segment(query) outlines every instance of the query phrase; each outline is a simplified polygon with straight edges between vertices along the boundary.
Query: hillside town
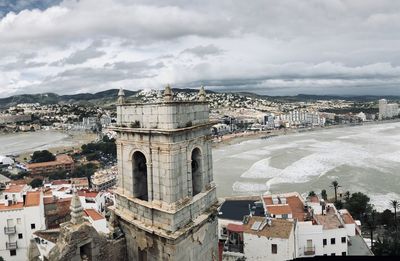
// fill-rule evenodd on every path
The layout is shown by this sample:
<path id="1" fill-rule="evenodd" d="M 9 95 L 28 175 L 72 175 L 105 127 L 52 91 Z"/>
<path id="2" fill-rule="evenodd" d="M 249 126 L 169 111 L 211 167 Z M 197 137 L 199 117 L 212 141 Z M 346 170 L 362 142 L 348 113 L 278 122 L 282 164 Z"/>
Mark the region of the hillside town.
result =
<path id="1" fill-rule="evenodd" d="M 337 99 L 288 102 L 261 96 L 230 93 L 221 93 L 211 92 L 206 94 L 210 107 L 210 118 L 221 123 L 214 128 L 215 134 L 225 134 L 229 132 L 253 130 L 262 130 L 280 128 L 299 128 L 345 124 L 353 124 L 371 121 L 398 118 L 399 114 L 399 107 L 397 102 L 389 103 L 384 99 L 374 101 L 358 102 L 350 100 L 343 100 Z M 96 106 L 92 104 L 56 104 L 20 103 L 9 107 L 0 111 L 0 131 L 4 133 L 34 131 L 45 129 L 89 131 L 100 131 L 116 122 L 116 114 L 115 107 L 107 103 L 103 106 Z M 150 91 L 141 91 L 132 96 L 127 98 L 128 101 L 150 103 L 159 101 L 161 96 L 161 90 L 152 90 Z M 180 101 L 191 101 L 195 99 L 195 92 L 176 92 L 174 99 Z"/>
<path id="2" fill-rule="evenodd" d="M 149 195 L 147 189 L 148 181 L 140 178 L 141 173 L 146 176 L 146 160 L 141 152 L 132 155 L 137 166 L 123 168 L 121 145 L 115 140 L 137 132 L 140 136 L 149 128 L 169 133 L 171 127 L 179 131 L 201 126 L 200 138 L 211 134 L 215 137 L 240 133 L 323 127 L 330 125 L 349 123 L 384 120 L 399 117 L 398 104 L 390 104 L 385 100 L 379 100 L 379 108 L 372 113 L 342 114 L 322 112 L 327 109 L 347 109 L 355 104 L 347 101 L 322 101 L 281 104 L 234 94 L 206 94 L 202 87 L 198 93 L 173 93 L 168 85 L 162 95 L 157 91 L 139 93 L 142 103 L 130 104 L 122 89 L 118 93 L 117 110 L 80 107 L 76 105 L 57 105 L 19 104 L 9 108 L 1 115 L 3 131 L 37 131 L 48 128 L 79 129 L 97 133 L 96 140 L 70 151 L 54 154 L 46 150 L 36 151 L 23 160 L 15 155 L 0 155 L 0 221 L 6 236 L 1 236 L 0 256 L 10 260 L 54 260 L 54 255 L 65 255 L 65 260 L 71 260 L 64 248 L 83 244 L 84 238 L 62 243 L 74 233 L 88 233 L 99 242 L 108 242 L 114 246 L 110 251 L 123 250 L 128 257 L 147 254 L 130 253 L 129 249 L 124 248 L 122 238 L 130 237 L 123 222 L 133 217 L 146 225 Z M 191 186 L 187 188 L 191 195 L 187 198 L 184 191 L 167 191 L 178 186 L 172 172 L 170 179 L 163 185 L 160 177 L 159 186 L 166 186 L 163 190 L 152 188 L 154 208 L 159 208 L 161 219 L 178 219 L 151 225 L 151 229 L 164 236 L 186 229 L 202 229 L 200 219 L 216 210 L 216 223 L 207 223 L 208 229 L 217 228 L 218 238 L 212 239 L 212 233 L 205 238 L 196 232 L 193 236 L 203 243 L 211 244 L 215 241 L 217 252 L 218 260 L 287 260 L 305 257 L 331 255 L 373 255 L 373 237 L 369 242 L 363 238 L 368 227 L 369 218 L 353 208 L 352 202 L 358 202 L 358 193 L 337 193 L 338 185 L 334 186 L 334 197 L 328 197 L 326 191 L 319 193 L 312 192 L 307 196 L 294 192 L 243 197 L 215 198 L 215 185 L 212 180 L 212 168 L 199 171 L 201 162 L 197 159 L 211 149 L 211 144 L 205 143 L 202 149 L 194 149 L 191 156 Z M 193 207 L 200 199 L 203 204 L 190 209 L 192 224 L 177 217 L 163 216 L 180 206 L 185 210 Z M 88 256 L 108 256 L 93 245 L 74 253 L 84 260 L 92 260 Z M 153 163 L 155 168 L 163 169 L 161 163 L 174 164 L 172 168 L 179 168 L 178 159 L 160 159 Z M 129 192 L 132 188 L 121 187 L 130 177 L 130 171 L 139 176 L 135 180 L 135 192 Z M 137 200 L 133 200 L 128 207 L 124 205 L 127 193 L 136 193 Z M 197 176 L 206 174 L 208 179 L 200 182 Z M 143 143 L 142 151 L 146 151 L 151 144 Z M 167 114 L 180 120 L 164 118 Z M 127 151 L 132 143 L 125 141 Z M 164 214 L 163 203 L 169 210 Z M 158 104 L 151 110 L 147 109 L 153 104 Z M 159 122 L 152 122 L 156 114 Z M 139 230 L 142 225 L 135 223 Z M 144 209 L 138 213 L 136 208 Z M 80 227 L 82 221 L 86 227 Z M 366 200 L 364 207 L 369 207 Z"/>

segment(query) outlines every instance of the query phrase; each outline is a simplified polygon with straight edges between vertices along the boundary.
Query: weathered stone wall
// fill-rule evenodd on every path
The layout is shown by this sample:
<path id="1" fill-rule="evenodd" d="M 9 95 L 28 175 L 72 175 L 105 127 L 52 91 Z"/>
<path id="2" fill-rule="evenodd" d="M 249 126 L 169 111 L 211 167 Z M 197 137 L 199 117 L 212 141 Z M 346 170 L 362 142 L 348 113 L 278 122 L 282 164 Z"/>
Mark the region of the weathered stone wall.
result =
<path id="1" fill-rule="evenodd" d="M 118 203 L 116 207 L 117 211 L 128 211 L 133 218 L 147 225 L 161 228 L 167 231 L 173 232 L 183 227 L 208 209 L 217 202 L 215 186 L 209 190 L 203 193 L 197 195 L 175 211 L 168 211 L 164 209 L 153 206 L 149 203 L 147 207 L 144 203 L 137 199 L 129 199 L 116 193 L 116 200 Z"/>
<path id="2" fill-rule="evenodd" d="M 61 227 L 60 235 L 54 248 L 50 251 L 49 258 L 50 261 L 78 261 L 82 260 L 80 249 L 81 246 L 88 244 L 90 245 L 91 261 L 98 261 L 107 260 L 112 261 L 127 260 L 126 247 L 126 243 L 124 238 L 117 240 L 110 240 L 106 238 L 106 235 L 100 234 L 89 224 L 85 223 L 77 225 L 73 225 L 69 223 L 65 223 L 65 225 Z"/>
<path id="3" fill-rule="evenodd" d="M 175 129 L 187 127 L 193 125 L 203 124 L 208 122 L 209 118 L 209 113 L 208 104 L 204 102 L 172 102 L 168 103 L 146 104 L 129 104 L 117 106 L 117 124 L 129 127 L 136 122 L 140 124 L 134 127 L 156 129 Z"/>
<path id="4" fill-rule="evenodd" d="M 128 260 L 139 260 L 139 252 L 144 251 L 148 261 L 156 260 L 175 261 L 209 261 L 218 260 L 218 251 L 217 220 L 215 219 L 195 227 L 194 229 L 184 234 L 179 238 L 175 240 L 168 239 L 146 232 L 135 227 L 124 221 L 120 221 L 121 227 L 125 234 L 126 240 L 128 246 L 127 250 Z"/>
<path id="5" fill-rule="evenodd" d="M 148 136 L 143 134 L 142 140 L 134 140 L 140 135 L 124 135 L 119 139 L 117 151 L 118 155 L 118 160 L 119 186 L 123 189 L 125 194 L 135 198 L 137 196 L 134 190 L 135 180 L 133 177 L 133 166 L 132 157 L 134 152 L 138 151 L 144 154 L 146 158 L 148 178 L 148 183 L 149 201 L 155 200 L 171 204 L 188 197 L 192 197 L 191 156 L 194 149 L 199 148 L 201 152 L 202 180 L 203 192 L 209 183 L 213 181 L 211 145 L 209 144 L 208 137 L 204 135 L 204 130 L 198 131 L 202 136 L 192 139 L 185 139 L 186 133 L 174 134 L 165 142 L 156 142 L 152 133 L 150 142 Z M 171 138 L 177 140 L 178 136 L 184 141 L 172 141 Z"/>

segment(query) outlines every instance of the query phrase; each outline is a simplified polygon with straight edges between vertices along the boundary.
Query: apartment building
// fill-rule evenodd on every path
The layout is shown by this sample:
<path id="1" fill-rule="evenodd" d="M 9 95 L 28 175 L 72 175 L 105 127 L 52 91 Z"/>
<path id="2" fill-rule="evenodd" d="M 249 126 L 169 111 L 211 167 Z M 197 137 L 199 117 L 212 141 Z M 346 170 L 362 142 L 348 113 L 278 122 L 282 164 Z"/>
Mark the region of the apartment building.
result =
<path id="1" fill-rule="evenodd" d="M 26 260 L 30 241 L 32 235 L 36 230 L 45 229 L 45 223 L 43 203 L 43 195 L 41 191 L 27 191 L 31 188 L 26 185 L 9 185 L 3 192 L 0 199 L 0 233 L 2 234 L 0 237 L 0 254 L 5 260 L 9 261 Z"/>
<path id="2" fill-rule="evenodd" d="M 74 161 L 71 156 L 65 154 L 61 154 L 56 156 L 56 160 L 47 162 L 35 163 L 31 163 L 26 165 L 27 170 L 33 175 L 44 175 L 53 173 L 60 170 L 71 172 L 74 170 Z"/>
<path id="3" fill-rule="evenodd" d="M 112 170 L 105 170 L 97 171 L 91 178 L 91 185 L 93 189 L 97 191 L 101 191 L 106 190 L 116 185 L 117 181 L 117 174 L 116 170 L 110 169 Z"/>

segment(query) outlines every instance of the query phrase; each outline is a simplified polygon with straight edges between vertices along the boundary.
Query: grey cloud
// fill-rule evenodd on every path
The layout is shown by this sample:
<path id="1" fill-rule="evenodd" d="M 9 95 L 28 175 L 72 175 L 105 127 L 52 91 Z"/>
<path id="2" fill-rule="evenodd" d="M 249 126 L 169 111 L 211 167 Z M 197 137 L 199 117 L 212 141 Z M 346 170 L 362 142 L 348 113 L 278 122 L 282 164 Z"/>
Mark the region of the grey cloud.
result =
<path id="1" fill-rule="evenodd" d="M 112 64 L 109 63 L 104 66 L 108 67 L 112 67 L 116 70 L 129 70 L 137 72 L 139 72 L 152 69 L 160 69 L 164 67 L 165 66 L 162 62 L 158 62 L 154 64 L 153 64 L 149 61 L 145 60 L 147 61 L 126 62 L 125 61 L 112 63 Z"/>
<path id="2" fill-rule="evenodd" d="M 60 4 L 38 10 L 29 9 L 17 14 L 10 13 L 0 19 L 0 61 L 1 66 L 0 81 L 1 89 L 24 91 L 40 90 L 57 86 L 57 90 L 65 92 L 72 86 L 96 90 L 99 85 L 104 86 L 135 79 L 135 88 L 146 88 L 163 85 L 168 82 L 174 85 L 188 86 L 201 83 L 217 88 L 280 92 L 328 91 L 347 92 L 347 87 L 370 93 L 392 88 L 393 92 L 398 92 L 400 69 L 400 23 L 396 23 L 400 16 L 400 1 L 381 0 L 345 1 L 338 0 L 326 1 L 313 0 L 305 1 L 284 0 L 278 1 L 255 0 L 250 2 L 223 0 L 218 1 L 150 0 L 96 0 L 74 1 L 65 0 Z M 60 59 L 66 50 L 74 50 L 88 42 L 92 42 L 92 46 Z M 97 56 L 99 62 L 92 68 L 82 68 L 82 63 Z M 61 66 L 48 68 L 41 61 L 53 62 Z M 43 83 L 27 86 L 27 82 Z M 37 60 L 38 55 L 47 57 Z M 26 57 L 19 57 L 22 51 Z"/>
<path id="3" fill-rule="evenodd" d="M 93 45 L 89 46 L 89 47 L 82 50 L 79 50 L 70 55 L 70 56 L 55 63 L 58 66 L 66 64 L 72 64 L 74 65 L 83 63 L 90 59 L 96 58 L 106 54 L 104 51 L 100 51 L 96 49 Z"/>
<path id="4" fill-rule="evenodd" d="M 27 62 L 22 60 L 18 60 L 18 61 L 10 63 L 4 64 L 5 65 L 0 65 L 0 68 L 5 71 L 9 71 L 16 70 L 33 68 L 37 67 L 41 67 L 47 65 L 47 63 L 41 62 L 36 62 L 30 61 L 32 62 Z"/>
<path id="5" fill-rule="evenodd" d="M 219 55 L 223 53 L 223 50 L 212 44 L 211 44 L 204 46 L 200 45 L 192 48 L 188 48 L 182 51 L 181 54 L 185 54 L 186 53 L 194 55 L 198 57 L 203 58 L 207 56 L 214 56 Z"/>

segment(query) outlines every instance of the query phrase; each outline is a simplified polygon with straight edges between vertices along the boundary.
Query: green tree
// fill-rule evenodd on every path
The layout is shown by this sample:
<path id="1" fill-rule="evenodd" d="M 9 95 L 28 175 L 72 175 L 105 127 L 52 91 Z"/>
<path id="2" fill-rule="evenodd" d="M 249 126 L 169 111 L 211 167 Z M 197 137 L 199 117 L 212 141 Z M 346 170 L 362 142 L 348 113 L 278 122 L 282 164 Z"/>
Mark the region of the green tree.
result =
<path id="1" fill-rule="evenodd" d="M 55 172 L 50 175 L 49 174 L 49 179 L 51 180 L 66 179 L 67 177 L 67 172 L 64 170 L 59 170 Z"/>
<path id="2" fill-rule="evenodd" d="M 335 196 L 335 202 L 337 202 L 337 190 L 340 186 L 341 187 L 335 179 L 331 184 L 331 187 L 333 187 Z"/>
<path id="3" fill-rule="evenodd" d="M 395 231 L 394 232 L 390 232 L 385 235 L 382 239 L 380 238 L 374 243 L 374 247 L 373 251 L 376 256 L 400 256 L 400 244 L 399 239 L 400 237 L 399 232 Z"/>
<path id="4" fill-rule="evenodd" d="M 388 225 L 388 226 L 392 224 L 393 222 L 393 212 L 392 214 L 391 210 L 387 209 L 383 211 L 380 215 L 380 223 L 384 225 Z"/>
<path id="5" fill-rule="evenodd" d="M 316 193 L 314 191 L 310 191 L 308 195 L 308 197 L 312 197 L 316 196 Z"/>
<path id="6" fill-rule="evenodd" d="M 327 193 L 325 189 L 324 188 L 321 192 L 321 196 L 326 202 L 327 198 Z"/>
<path id="7" fill-rule="evenodd" d="M 352 216 L 357 218 L 360 219 L 364 214 L 368 213 L 372 210 L 372 206 L 368 203 L 370 202 L 370 198 L 366 195 L 360 192 L 356 192 L 358 193 L 353 193 L 347 201 L 346 200 L 345 206 L 351 214 Z"/>
<path id="8" fill-rule="evenodd" d="M 43 150 L 41 151 L 35 151 L 32 156 L 31 158 L 32 162 L 37 163 L 43 162 L 54 161 L 56 158 L 52 153 L 47 150 Z"/>
<path id="9" fill-rule="evenodd" d="M 342 201 L 338 200 L 339 201 L 335 201 L 334 204 L 337 210 L 338 209 L 343 209 L 343 207 L 344 205 Z"/>
<path id="10" fill-rule="evenodd" d="M 40 179 L 36 179 L 38 178 L 34 179 L 30 182 L 30 183 L 29 185 L 33 188 L 37 188 L 42 186 L 43 185 L 43 181 Z"/>

